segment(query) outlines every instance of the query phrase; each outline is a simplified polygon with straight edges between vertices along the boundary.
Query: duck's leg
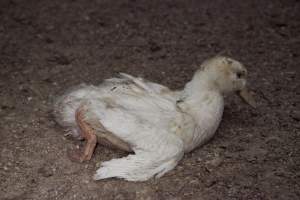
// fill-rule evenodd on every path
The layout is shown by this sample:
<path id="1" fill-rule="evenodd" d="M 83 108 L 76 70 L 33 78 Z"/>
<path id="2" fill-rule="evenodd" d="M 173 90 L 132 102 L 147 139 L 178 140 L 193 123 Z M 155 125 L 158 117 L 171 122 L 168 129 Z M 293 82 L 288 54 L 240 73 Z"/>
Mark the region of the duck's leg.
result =
<path id="1" fill-rule="evenodd" d="M 84 108 L 84 106 L 80 106 L 76 111 L 75 116 L 77 124 L 80 129 L 81 136 L 86 140 L 86 143 L 83 149 L 83 152 L 81 153 L 78 152 L 70 156 L 73 160 L 81 162 L 90 160 L 92 156 L 97 143 L 97 138 L 95 128 L 94 130 L 90 124 L 89 124 L 85 118 L 86 111 Z"/>

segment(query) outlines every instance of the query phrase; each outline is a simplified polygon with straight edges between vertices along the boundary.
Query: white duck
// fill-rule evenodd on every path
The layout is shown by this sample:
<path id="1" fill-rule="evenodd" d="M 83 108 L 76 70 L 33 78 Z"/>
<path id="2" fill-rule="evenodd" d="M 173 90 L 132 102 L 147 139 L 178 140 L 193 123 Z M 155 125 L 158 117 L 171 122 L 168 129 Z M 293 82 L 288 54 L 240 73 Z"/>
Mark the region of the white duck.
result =
<path id="1" fill-rule="evenodd" d="M 254 107 L 256 103 L 246 89 L 246 69 L 240 62 L 226 57 L 215 57 L 204 62 L 194 75 L 191 81 L 187 83 L 183 91 L 172 91 L 164 86 L 122 73 L 120 78 L 114 78 L 106 80 L 100 86 L 82 86 L 59 98 L 55 105 L 55 114 L 60 124 L 71 129 L 74 136 L 80 136 L 87 140 L 83 153 L 76 158 L 80 161 L 90 160 L 97 142 L 110 145 L 129 152 L 135 152 L 125 157 L 103 162 L 94 176 L 95 180 L 113 177 L 123 178 L 129 181 L 144 181 L 154 176 L 160 177 L 175 167 L 181 159 L 184 154 L 203 144 L 213 136 L 221 120 L 224 106 L 223 95 L 233 92 L 238 92 L 243 99 Z"/>

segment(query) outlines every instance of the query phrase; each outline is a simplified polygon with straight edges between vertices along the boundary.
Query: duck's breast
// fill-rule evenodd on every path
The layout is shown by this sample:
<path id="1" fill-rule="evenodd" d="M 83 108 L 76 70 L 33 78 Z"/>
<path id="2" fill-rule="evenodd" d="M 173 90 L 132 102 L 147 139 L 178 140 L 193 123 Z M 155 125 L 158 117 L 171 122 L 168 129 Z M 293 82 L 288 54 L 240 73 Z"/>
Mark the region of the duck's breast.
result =
<path id="1" fill-rule="evenodd" d="M 217 95 L 213 95 L 206 99 L 202 100 L 197 103 L 198 107 L 195 106 L 190 115 L 193 119 L 193 125 L 191 130 L 191 124 L 187 123 L 187 131 L 185 141 L 187 141 L 186 148 L 186 152 L 188 152 L 199 146 L 203 145 L 205 143 L 211 138 L 212 138 L 216 131 L 221 121 L 224 107 L 223 97 Z"/>

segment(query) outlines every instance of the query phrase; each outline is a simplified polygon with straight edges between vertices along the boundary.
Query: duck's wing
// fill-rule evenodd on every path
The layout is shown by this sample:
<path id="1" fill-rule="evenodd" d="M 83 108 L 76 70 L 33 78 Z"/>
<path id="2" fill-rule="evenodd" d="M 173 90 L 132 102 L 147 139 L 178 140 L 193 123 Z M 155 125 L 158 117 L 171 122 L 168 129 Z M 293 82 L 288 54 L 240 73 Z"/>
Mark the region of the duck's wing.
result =
<path id="1" fill-rule="evenodd" d="M 145 181 L 153 177 L 159 178 L 169 171 L 176 167 L 176 166 L 181 159 L 184 153 L 182 145 L 178 139 L 178 146 L 175 145 L 165 140 L 159 140 L 161 146 L 155 146 L 152 148 L 157 148 L 149 151 L 145 150 L 135 150 L 135 155 L 129 155 L 125 157 L 117 159 L 113 159 L 102 163 L 100 168 L 96 172 L 93 179 L 98 180 L 115 177 L 118 178 L 122 178 L 129 181 Z"/>
<path id="2" fill-rule="evenodd" d="M 97 94 L 95 94 L 89 99 L 96 99 L 96 101 L 101 101 L 110 102 L 110 106 L 117 106 L 125 108 L 128 110 L 135 110 L 135 115 L 138 111 L 140 114 L 145 113 L 157 115 L 164 114 L 160 112 L 176 112 L 176 97 L 177 93 L 170 90 L 166 87 L 162 85 L 158 84 L 139 78 L 137 78 L 127 74 L 121 73 L 119 78 L 106 79 L 102 84 L 98 86 L 98 90 Z"/>
<path id="3" fill-rule="evenodd" d="M 160 95 L 153 95 L 130 92 L 118 92 L 104 98 L 91 99 L 88 108 L 96 117 L 101 123 L 105 129 L 128 144 L 136 155 L 130 155 L 126 157 L 118 159 L 114 159 L 103 163 L 101 168 L 97 172 L 94 178 L 97 180 L 113 177 L 117 177 L 132 181 L 143 181 L 148 179 L 155 175 L 160 176 L 175 167 L 183 154 L 183 142 L 179 137 L 169 131 L 169 127 L 170 119 L 173 119 L 177 112 L 174 102 Z"/>
<path id="4" fill-rule="evenodd" d="M 128 80 L 130 80 L 136 85 L 142 88 L 147 92 L 152 93 L 162 94 L 164 93 L 171 92 L 169 88 L 160 84 L 155 83 L 144 79 L 139 77 L 135 77 L 131 75 L 124 73 L 120 73 L 120 76 Z"/>
<path id="5" fill-rule="evenodd" d="M 110 88 L 117 91 L 118 89 L 129 90 L 137 91 L 140 93 L 156 94 L 161 95 L 172 95 L 173 93 L 169 88 L 160 84 L 149 81 L 140 77 L 135 77 L 131 75 L 124 73 L 120 73 L 118 78 L 114 78 L 106 79 L 102 85 L 102 87 Z"/>
<path id="6" fill-rule="evenodd" d="M 114 108 L 104 114 L 101 118 L 101 122 L 105 128 L 130 145 L 135 154 L 125 157 L 117 159 L 113 159 L 109 161 L 103 162 L 101 166 L 97 171 L 94 178 L 96 180 L 114 177 L 123 178 L 130 181 L 144 181 L 154 176 L 159 177 L 175 167 L 180 159 L 182 158 L 184 152 L 182 140 L 177 135 L 168 132 L 167 128 L 158 126 L 152 122 L 125 109 L 119 108 Z"/>

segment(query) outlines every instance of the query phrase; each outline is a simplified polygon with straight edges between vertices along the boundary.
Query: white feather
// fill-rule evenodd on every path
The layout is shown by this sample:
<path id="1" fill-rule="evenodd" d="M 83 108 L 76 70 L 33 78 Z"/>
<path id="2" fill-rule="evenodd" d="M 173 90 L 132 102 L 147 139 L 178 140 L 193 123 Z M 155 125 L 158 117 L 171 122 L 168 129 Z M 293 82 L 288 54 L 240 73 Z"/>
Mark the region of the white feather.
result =
<path id="1" fill-rule="evenodd" d="M 85 105 L 88 113 L 101 122 L 105 129 L 113 133 L 118 137 L 129 144 L 135 154 L 125 157 L 104 162 L 97 171 L 94 177 L 95 180 L 103 179 L 113 177 L 123 178 L 130 181 L 143 181 L 155 176 L 159 177 L 175 167 L 185 152 L 188 152 L 201 145 L 213 136 L 221 120 L 224 106 L 222 92 L 221 88 L 217 88 L 209 82 L 215 80 L 215 75 L 211 71 L 205 72 L 205 70 L 196 73 L 194 77 L 186 86 L 183 91 L 177 92 L 173 92 L 164 86 L 126 74 L 120 74 L 121 78 L 115 78 L 109 79 L 99 86 L 83 86 L 68 93 L 59 99 L 55 105 L 55 110 L 58 121 L 63 125 L 76 130 L 75 115 L 75 110 L 81 105 Z M 210 65 L 209 61 L 206 65 Z"/>

